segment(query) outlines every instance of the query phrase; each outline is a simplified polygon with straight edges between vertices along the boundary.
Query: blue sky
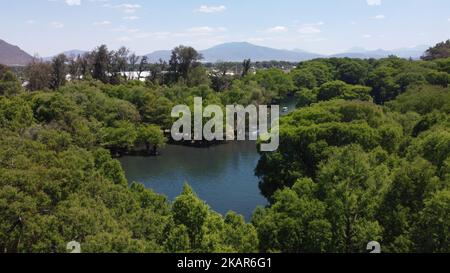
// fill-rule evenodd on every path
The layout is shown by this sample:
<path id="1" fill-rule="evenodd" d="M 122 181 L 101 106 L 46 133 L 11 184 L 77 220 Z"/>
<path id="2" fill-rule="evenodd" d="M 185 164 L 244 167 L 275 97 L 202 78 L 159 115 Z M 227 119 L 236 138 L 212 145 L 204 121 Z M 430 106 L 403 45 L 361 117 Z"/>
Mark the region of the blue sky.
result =
<path id="1" fill-rule="evenodd" d="M 18 45 L 31 54 L 37 53 L 43 56 L 49 56 L 66 50 L 75 49 L 89 50 L 100 44 L 106 44 L 112 49 L 124 45 L 141 55 L 162 49 L 170 49 L 179 44 L 189 45 L 202 49 L 225 42 L 245 41 L 260 45 L 284 49 L 302 49 L 318 53 L 329 54 L 345 51 L 353 47 L 378 48 L 390 49 L 420 45 L 431 45 L 450 38 L 450 0 L 269 0 L 161 0 L 19 0 L 15 1 L 0 1 L 0 39 Z"/>

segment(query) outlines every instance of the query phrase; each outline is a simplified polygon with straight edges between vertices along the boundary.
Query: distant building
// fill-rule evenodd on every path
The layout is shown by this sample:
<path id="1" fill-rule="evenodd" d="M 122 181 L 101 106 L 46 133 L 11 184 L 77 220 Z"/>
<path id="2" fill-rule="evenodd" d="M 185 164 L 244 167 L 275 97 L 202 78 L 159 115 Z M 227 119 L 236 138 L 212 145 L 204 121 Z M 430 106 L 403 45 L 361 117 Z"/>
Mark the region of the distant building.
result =
<path id="1" fill-rule="evenodd" d="M 129 80 L 136 80 L 145 81 L 151 74 L 151 72 L 149 71 L 145 71 L 141 72 L 140 79 L 139 76 L 139 72 L 135 71 L 129 71 L 125 72 L 121 72 L 121 75 L 125 77 Z"/>

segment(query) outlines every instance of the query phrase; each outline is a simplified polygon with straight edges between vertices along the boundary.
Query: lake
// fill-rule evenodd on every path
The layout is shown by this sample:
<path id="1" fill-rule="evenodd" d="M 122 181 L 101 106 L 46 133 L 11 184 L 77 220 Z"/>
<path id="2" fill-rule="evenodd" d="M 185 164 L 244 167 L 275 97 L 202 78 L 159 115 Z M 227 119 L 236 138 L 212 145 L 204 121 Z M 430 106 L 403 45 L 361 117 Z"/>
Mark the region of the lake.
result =
<path id="1" fill-rule="evenodd" d="M 172 202 L 182 191 L 184 183 L 188 183 L 202 199 L 215 211 L 224 214 L 231 210 L 243 215 L 249 221 L 256 206 L 265 206 L 269 203 L 260 193 L 258 182 L 258 178 L 253 174 L 260 157 L 256 148 L 256 142 L 250 141 L 237 141 L 207 148 L 199 148 L 174 145 L 169 145 L 160 151 L 162 155 L 155 157 L 124 157 L 120 159 L 128 180 L 142 183 L 156 192 L 167 196 Z M 281 108 L 288 107 L 289 111 L 280 115 L 285 115 L 295 109 L 296 102 L 292 99 L 280 103 Z"/>
<path id="2" fill-rule="evenodd" d="M 186 182 L 193 188 L 200 198 L 206 202 L 212 209 L 224 215 L 231 210 L 243 215 L 249 221 L 256 206 L 267 206 L 267 201 L 260 193 L 258 185 L 258 179 L 254 174 L 259 158 L 256 148 L 256 143 L 251 141 L 235 142 L 214 146 L 207 148 L 199 148 L 174 145 L 169 145 L 161 151 L 161 155 L 156 157 L 124 157 L 120 159 L 128 180 L 142 183 L 156 192 L 165 195 L 172 201 L 182 192 L 183 186 Z"/>

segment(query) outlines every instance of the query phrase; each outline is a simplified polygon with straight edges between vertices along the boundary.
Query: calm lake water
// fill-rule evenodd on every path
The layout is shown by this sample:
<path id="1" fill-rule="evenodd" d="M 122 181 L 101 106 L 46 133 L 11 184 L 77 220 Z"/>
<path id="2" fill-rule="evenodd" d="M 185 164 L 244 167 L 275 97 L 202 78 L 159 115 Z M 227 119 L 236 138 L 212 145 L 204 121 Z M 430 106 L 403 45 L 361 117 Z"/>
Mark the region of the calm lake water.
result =
<path id="1" fill-rule="evenodd" d="M 182 192 L 183 186 L 186 182 L 193 188 L 201 199 L 205 201 L 212 209 L 224 215 L 231 210 L 243 215 L 248 221 L 257 206 L 267 206 L 267 201 L 260 193 L 258 185 L 258 178 L 253 174 L 259 159 L 255 142 L 247 141 L 244 142 L 233 142 L 208 148 L 198 148 L 173 145 L 169 145 L 161 151 L 161 156 L 153 157 L 125 157 L 120 160 L 125 171 L 128 180 L 142 183 L 156 192 L 165 195 L 172 201 Z"/>
<path id="2" fill-rule="evenodd" d="M 153 157 L 125 157 L 120 160 L 125 171 L 128 180 L 142 183 L 156 192 L 167 196 L 170 200 L 174 200 L 182 191 L 184 183 L 188 183 L 196 192 L 201 199 L 205 201 L 215 211 L 224 214 L 231 210 L 243 215 L 248 221 L 257 206 L 266 206 L 269 202 L 261 195 L 258 184 L 258 178 L 253 174 L 260 157 L 256 149 L 256 143 L 251 141 L 243 142 L 233 142 L 208 148 L 198 148 L 173 145 L 169 145 L 161 151 L 161 156 Z M 280 104 L 280 107 L 288 107 L 290 113 L 295 107 L 295 101 L 289 100 Z"/>

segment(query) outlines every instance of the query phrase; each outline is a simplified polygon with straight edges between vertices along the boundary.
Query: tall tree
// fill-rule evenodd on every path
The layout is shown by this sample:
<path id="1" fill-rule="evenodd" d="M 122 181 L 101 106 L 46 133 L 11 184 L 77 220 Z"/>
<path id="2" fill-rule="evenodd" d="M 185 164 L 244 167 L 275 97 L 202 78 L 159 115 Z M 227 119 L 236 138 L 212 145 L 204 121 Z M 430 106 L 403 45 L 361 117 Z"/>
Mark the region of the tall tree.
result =
<path id="1" fill-rule="evenodd" d="M 191 246 L 193 249 L 200 248 L 204 236 L 205 230 L 203 227 L 207 220 L 208 212 L 209 208 L 204 202 L 200 200 L 194 192 L 191 187 L 186 184 L 184 187 L 183 192 L 180 196 L 176 198 L 173 204 L 172 210 L 174 217 L 176 225 L 183 225 L 187 228 L 187 232 L 189 235 Z"/>
<path id="2" fill-rule="evenodd" d="M 251 68 L 251 60 L 249 59 L 247 59 L 243 61 L 243 65 L 242 76 L 243 77 L 247 76 Z"/>
<path id="3" fill-rule="evenodd" d="M 93 75 L 92 73 L 93 78 L 102 81 L 103 83 L 107 83 L 109 82 L 109 78 L 108 74 L 110 71 L 111 56 L 106 45 L 102 45 L 92 52 L 93 66 Z"/>
<path id="4" fill-rule="evenodd" d="M 117 73 L 119 73 L 124 72 L 128 70 L 128 63 L 129 57 L 128 57 L 130 50 L 122 46 L 119 50 L 111 52 L 112 58 L 111 60 L 112 64 L 112 72 Z"/>
<path id="5" fill-rule="evenodd" d="M 70 75 L 70 79 L 72 80 L 76 80 L 80 79 L 81 75 L 81 69 L 80 62 L 78 61 L 81 57 L 79 54 L 77 57 L 73 57 L 69 58 L 68 62 L 67 71 Z"/>
<path id="6" fill-rule="evenodd" d="M 175 48 L 172 52 L 171 58 L 169 63 L 170 67 L 170 71 L 173 76 L 176 82 L 181 77 L 187 81 L 190 71 L 200 65 L 200 60 L 203 59 L 202 55 L 193 48 L 184 46 L 180 46 Z"/>
<path id="7" fill-rule="evenodd" d="M 148 69 L 148 57 L 146 56 L 144 56 L 140 58 L 140 62 L 138 68 L 138 80 L 142 79 L 141 78 L 142 73 L 146 70 Z"/>
<path id="8" fill-rule="evenodd" d="M 52 77 L 52 69 L 51 65 L 42 61 L 42 59 L 35 57 L 32 61 L 25 69 L 25 74 L 28 81 L 27 88 L 32 91 L 41 90 L 46 88 L 50 88 L 50 85 Z"/>
<path id="9" fill-rule="evenodd" d="M 137 56 L 134 52 L 128 57 L 128 60 L 131 72 L 132 71 L 136 71 L 136 66 L 139 61 L 139 58 L 141 57 Z"/>
<path id="10" fill-rule="evenodd" d="M 92 77 L 93 69 L 92 67 L 94 62 L 93 61 L 93 54 L 91 53 L 86 53 L 77 58 L 77 62 L 80 68 L 80 77 L 84 79 L 89 78 L 87 77 Z"/>
<path id="11" fill-rule="evenodd" d="M 51 88 L 55 90 L 59 88 L 61 86 L 65 84 L 66 80 L 66 67 L 67 57 L 63 54 L 61 54 L 52 59 L 52 73 Z"/>

